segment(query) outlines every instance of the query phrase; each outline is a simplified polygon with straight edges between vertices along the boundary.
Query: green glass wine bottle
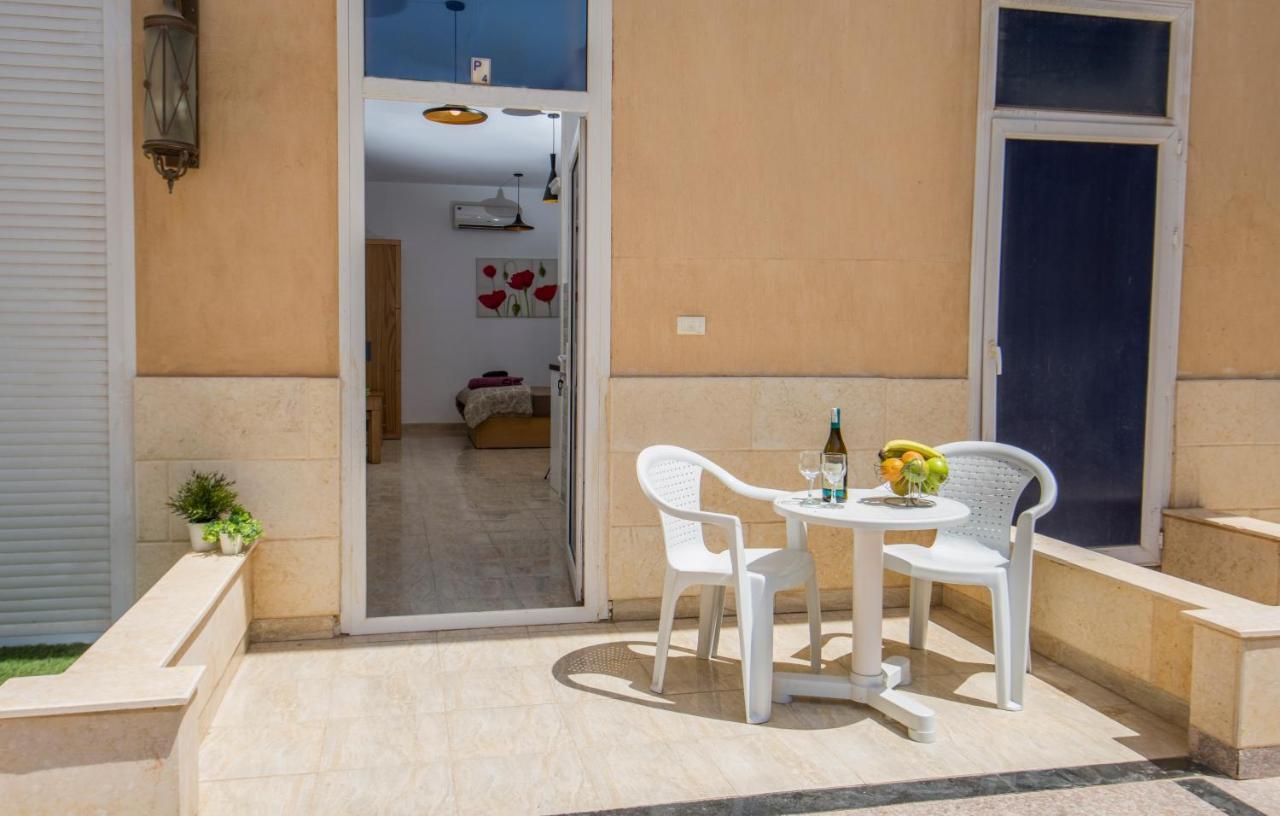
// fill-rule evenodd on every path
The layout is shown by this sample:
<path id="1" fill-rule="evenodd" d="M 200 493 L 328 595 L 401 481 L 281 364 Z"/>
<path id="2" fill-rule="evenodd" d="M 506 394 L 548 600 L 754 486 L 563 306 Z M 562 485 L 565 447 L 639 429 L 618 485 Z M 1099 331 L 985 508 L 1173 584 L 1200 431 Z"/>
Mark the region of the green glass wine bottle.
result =
<path id="1" fill-rule="evenodd" d="M 841 486 L 837 492 L 837 501 L 842 502 L 847 498 L 848 469 L 847 462 L 847 451 L 842 437 L 840 412 L 840 408 L 832 408 L 830 414 L 830 428 L 829 435 L 823 450 L 824 454 L 838 453 L 846 455 L 846 467 L 842 480 Z M 824 478 L 823 485 L 823 501 L 832 502 L 832 491 Z"/>

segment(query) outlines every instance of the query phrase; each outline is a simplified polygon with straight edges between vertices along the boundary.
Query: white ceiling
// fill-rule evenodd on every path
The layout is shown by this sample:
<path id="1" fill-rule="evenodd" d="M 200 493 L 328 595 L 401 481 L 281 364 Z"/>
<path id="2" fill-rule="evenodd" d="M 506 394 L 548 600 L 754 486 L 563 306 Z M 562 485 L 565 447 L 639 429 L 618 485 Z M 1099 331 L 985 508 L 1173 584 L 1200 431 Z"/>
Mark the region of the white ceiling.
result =
<path id="1" fill-rule="evenodd" d="M 467 126 L 444 125 L 427 121 L 422 115 L 425 106 L 420 103 L 374 100 L 366 100 L 365 105 L 366 180 L 494 186 L 511 185 L 513 172 L 525 172 L 524 185 L 541 190 L 548 176 L 552 136 L 552 121 L 544 115 L 522 117 L 505 114 L 499 109 L 482 109 L 490 116 L 484 123 Z"/>

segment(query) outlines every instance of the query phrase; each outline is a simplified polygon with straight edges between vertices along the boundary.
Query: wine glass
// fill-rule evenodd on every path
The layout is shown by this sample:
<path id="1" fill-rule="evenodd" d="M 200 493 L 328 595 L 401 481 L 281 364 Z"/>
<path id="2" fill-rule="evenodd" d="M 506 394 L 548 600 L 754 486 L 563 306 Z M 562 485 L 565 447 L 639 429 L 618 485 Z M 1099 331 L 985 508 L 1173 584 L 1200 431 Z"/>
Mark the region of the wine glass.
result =
<path id="1" fill-rule="evenodd" d="M 802 451 L 799 456 L 799 473 L 808 481 L 808 493 L 806 498 L 800 504 L 809 507 L 818 506 L 822 503 L 813 497 L 814 481 L 821 471 L 821 454 L 817 451 Z"/>
<path id="2" fill-rule="evenodd" d="M 847 469 L 847 458 L 845 454 L 839 453 L 822 453 L 822 471 L 825 482 L 830 486 L 833 505 L 841 503 L 839 492 L 843 486 L 842 481 Z"/>

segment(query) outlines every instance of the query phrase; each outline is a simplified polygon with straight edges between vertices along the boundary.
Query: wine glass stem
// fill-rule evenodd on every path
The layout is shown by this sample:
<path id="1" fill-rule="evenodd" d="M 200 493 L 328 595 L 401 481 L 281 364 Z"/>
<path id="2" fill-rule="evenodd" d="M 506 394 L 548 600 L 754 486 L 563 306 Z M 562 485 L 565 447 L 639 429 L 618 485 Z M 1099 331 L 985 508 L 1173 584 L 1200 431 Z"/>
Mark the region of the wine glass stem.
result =
<path id="1" fill-rule="evenodd" d="M 807 477 L 808 487 L 806 501 L 812 502 L 813 498 L 814 477 Z"/>

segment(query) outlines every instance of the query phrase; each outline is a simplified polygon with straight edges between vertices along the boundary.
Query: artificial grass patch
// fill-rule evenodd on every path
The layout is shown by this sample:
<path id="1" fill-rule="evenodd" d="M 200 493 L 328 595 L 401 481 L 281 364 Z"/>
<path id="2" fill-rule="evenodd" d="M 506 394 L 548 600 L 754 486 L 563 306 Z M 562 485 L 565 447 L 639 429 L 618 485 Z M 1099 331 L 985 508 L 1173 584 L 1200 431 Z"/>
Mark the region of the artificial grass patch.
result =
<path id="1" fill-rule="evenodd" d="M 46 644 L 0 647 L 0 684 L 13 677 L 58 674 L 64 671 L 82 654 L 88 649 L 89 645 L 84 643 L 72 643 L 70 644 Z"/>

